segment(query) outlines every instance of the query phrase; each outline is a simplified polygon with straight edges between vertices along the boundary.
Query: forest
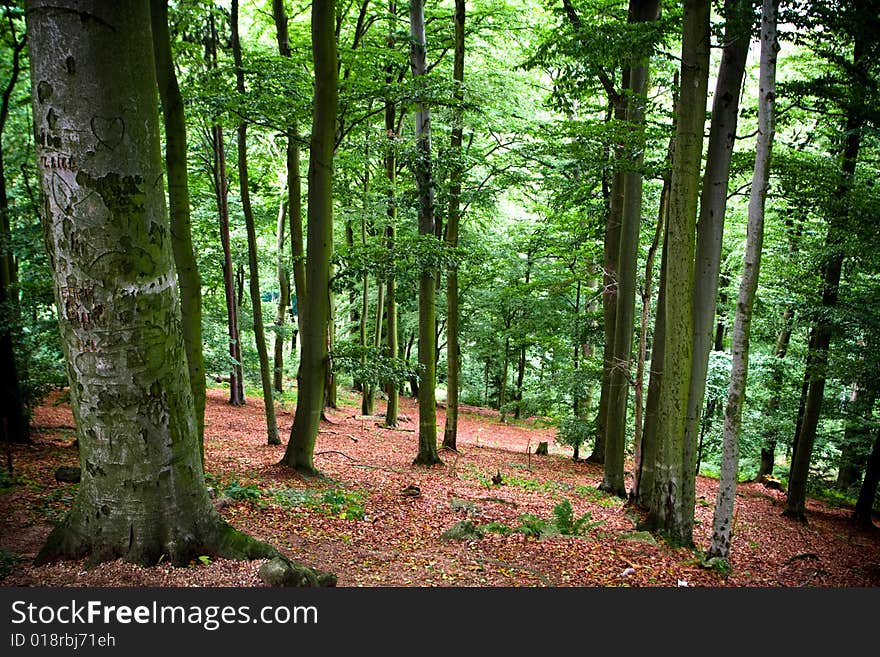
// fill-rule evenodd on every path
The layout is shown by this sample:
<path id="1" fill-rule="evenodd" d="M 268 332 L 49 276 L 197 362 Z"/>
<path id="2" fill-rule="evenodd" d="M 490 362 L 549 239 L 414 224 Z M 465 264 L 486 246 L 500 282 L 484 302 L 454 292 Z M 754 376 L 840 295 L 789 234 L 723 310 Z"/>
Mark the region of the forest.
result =
<path id="1" fill-rule="evenodd" d="M 4 0 L 0 12 L 0 440 L 0 586 L 826 586 L 880 586 L 880 356 L 880 0 L 311 0 Z"/>

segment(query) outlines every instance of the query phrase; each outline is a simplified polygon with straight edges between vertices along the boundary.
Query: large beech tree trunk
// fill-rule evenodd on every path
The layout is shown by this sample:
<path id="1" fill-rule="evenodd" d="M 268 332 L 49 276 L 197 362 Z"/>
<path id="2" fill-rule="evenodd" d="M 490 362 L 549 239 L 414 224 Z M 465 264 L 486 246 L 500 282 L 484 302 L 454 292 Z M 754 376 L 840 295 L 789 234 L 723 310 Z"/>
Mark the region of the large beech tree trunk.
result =
<path id="1" fill-rule="evenodd" d="M 732 366 L 724 419 L 722 464 L 714 514 L 712 540 L 708 553 L 712 557 L 727 558 L 730 550 L 737 478 L 742 407 L 747 383 L 750 329 L 753 307 L 758 284 L 763 241 L 765 201 L 767 193 L 775 128 L 774 122 L 776 61 L 779 48 L 776 33 L 778 0 L 763 0 L 760 36 L 761 43 L 758 107 L 758 131 L 755 162 L 749 199 L 747 237 L 743 273 L 739 289 L 732 341 Z"/>
<path id="2" fill-rule="evenodd" d="M 34 0 L 27 6 L 37 157 L 43 200 L 43 227 L 49 253 L 79 443 L 82 480 L 72 510 L 52 532 L 37 559 L 38 564 L 57 557 L 88 558 L 93 562 L 121 558 L 151 566 L 164 556 L 177 565 L 204 554 L 254 558 L 273 556 L 276 550 L 236 531 L 220 519 L 207 494 L 198 446 L 197 427 L 187 367 L 170 234 L 164 198 L 149 3 L 145 0 L 121 0 L 115 3 Z"/>
<path id="3" fill-rule="evenodd" d="M 629 79 L 629 96 L 626 115 L 627 127 L 633 134 L 632 149 L 623 174 L 623 200 L 617 260 L 618 283 L 614 325 L 614 343 L 609 383 L 605 439 L 604 475 L 600 488 L 619 497 L 625 497 L 624 465 L 626 434 L 627 403 L 630 384 L 632 342 L 642 198 L 642 167 L 645 139 L 644 128 L 649 56 L 644 56 L 631 65 Z M 654 22 L 659 17 L 660 5 L 659 0 L 630 0 L 629 21 L 635 23 Z"/>
<path id="4" fill-rule="evenodd" d="M 238 141 L 238 161 L 240 196 L 245 220 L 248 244 L 249 286 L 252 308 L 255 339 L 258 355 L 267 428 L 267 444 L 272 445 L 280 445 L 281 441 L 278 435 L 272 388 L 272 373 L 270 367 L 262 311 L 262 303 L 259 282 L 255 221 L 250 199 L 247 154 L 247 124 L 243 119 L 237 127 Z M 245 83 L 238 23 L 239 7 L 238 0 L 233 0 L 231 7 L 232 46 L 235 68 L 237 93 L 242 97 L 245 93 Z"/>
<path id="5" fill-rule="evenodd" d="M 435 327 L 436 321 L 435 272 L 433 268 L 423 264 L 419 279 L 419 323 L 418 360 L 420 368 L 418 391 L 419 421 L 419 451 L 413 463 L 428 466 L 441 462 L 437 452 L 436 419 L 436 397 L 435 393 L 436 375 L 435 365 L 436 359 Z M 418 219 L 419 236 L 423 239 L 430 239 L 435 236 L 433 179 L 431 167 L 431 139 L 430 112 L 424 104 L 420 104 L 416 116 L 416 146 L 418 154 L 414 166 L 419 198 Z M 427 70 L 425 32 L 424 0 L 410 0 L 410 65 L 414 79 L 425 75 Z"/>
<path id="6" fill-rule="evenodd" d="M 666 279 L 664 369 L 658 409 L 657 450 L 654 489 L 649 524 L 673 544 L 692 545 L 694 507 L 685 504 L 684 492 L 694 475 L 694 467 L 688 458 L 684 437 L 692 352 L 694 263 L 694 239 L 708 80 L 710 2 L 706 0 L 684 0 L 680 101 L 672 175 L 667 243 L 668 258 Z"/>
<path id="7" fill-rule="evenodd" d="M 690 455 L 695 454 L 708 370 L 709 356 L 713 343 L 713 326 L 718 288 L 723 232 L 726 209 L 731 158 L 736 134 L 740 95 L 749 45 L 752 20 L 752 3 L 747 0 L 725 0 L 724 10 L 726 22 L 723 40 L 723 51 L 713 101 L 706 169 L 703 177 L 697 233 L 693 301 L 693 345 L 685 438 L 685 461 L 697 460 Z M 695 478 L 687 478 L 683 501 L 684 506 L 695 504 Z"/>
<path id="8" fill-rule="evenodd" d="M 281 463 L 306 473 L 316 473 L 313 457 L 323 407 L 325 383 L 329 365 L 328 346 L 328 333 L 330 317 L 330 261 L 333 243 L 333 162 L 337 104 L 337 54 L 334 34 L 335 0 L 314 0 L 312 4 L 311 32 L 315 74 L 312 133 L 310 142 L 306 282 L 305 298 L 299 299 L 299 312 L 302 318 L 300 331 L 302 348 L 297 408 L 289 442 Z"/>

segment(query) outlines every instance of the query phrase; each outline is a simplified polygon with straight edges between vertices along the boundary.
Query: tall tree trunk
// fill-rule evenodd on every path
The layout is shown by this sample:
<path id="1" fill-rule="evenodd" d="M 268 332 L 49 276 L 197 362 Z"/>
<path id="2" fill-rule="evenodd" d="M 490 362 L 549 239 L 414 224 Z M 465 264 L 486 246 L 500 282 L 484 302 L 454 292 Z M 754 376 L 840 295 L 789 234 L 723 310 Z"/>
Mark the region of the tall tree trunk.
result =
<path id="1" fill-rule="evenodd" d="M 285 334 L 285 326 L 291 302 L 290 293 L 290 279 L 289 272 L 285 263 L 284 251 L 286 238 L 286 213 L 287 204 L 283 198 L 279 205 L 279 210 L 276 228 L 276 272 L 279 288 L 279 296 L 275 322 L 273 369 L 273 387 L 276 392 L 283 393 Z M 286 194 L 286 185 L 284 193 Z"/>
<path id="2" fill-rule="evenodd" d="M 661 190 L 659 209 L 655 233 L 646 258 L 643 290 L 641 294 L 641 309 L 638 351 L 634 392 L 634 425 L 633 482 L 629 496 L 632 501 L 638 501 L 643 461 L 644 385 L 644 370 L 647 353 L 647 338 L 655 258 L 665 228 L 668 203 L 669 181 L 667 176 Z M 671 161 L 671 151 L 667 160 Z"/>
<path id="3" fill-rule="evenodd" d="M 838 304 L 839 287 L 844 261 L 843 226 L 848 214 L 847 204 L 858 159 L 861 142 L 861 133 L 865 122 L 861 107 L 849 106 L 844 133 L 845 139 L 841 162 L 841 181 L 838 187 L 836 197 L 840 205 L 829 221 L 826 245 L 831 254 L 823 266 L 822 301 L 823 312 L 812 329 L 807 371 L 809 383 L 800 430 L 790 469 L 785 516 L 806 522 L 805 509 L 807 477 L 823 401 L 829 350 L 833 329 L 829 311 Z M 854 49 L 853 68 L 862 71 L 867 64 L 864 43 L 857 32 Z"/>
<path id="4" fill-rule="evenodd" d="M 466 0 L 455 0 L 454 25 L 455 29 L 453 77 L 454 85 L 453 98 L 454 104 L 450 147 L 453 161 L 450 173 L 449 205 L 446 230 L 446 240 L 449 247 L 454 250 L 458 244 L 459 223 L 461 216 L 460 202 L 463 172 L 462 150 L 463 132 L 463 87 L 464 77 Z M 447 273 L 447 400 L 443 447 L 453 450 L 457 449 L 457 435 L 461 356 L 459 340 L 459 292 L 457 263 L 454 258 Z"/>
<path id="5" fill-rule="evenodd" d="M 678 94 L 675 90 L 673 100 L 673 134 L 668 143 L 659 206 L 656 239 L 662 239 L 661 258 L 654 332 L 651 349 L 650 372 L 647 398 L 642 421 L 640 410 L 640 389 L 642 378 L 636 377 L 636 436 L 634 442 L 634 468 L 630 499 L 642 510 L 650 510 L 653 492 L 656 449 L 657 410 L 662 378 L 663 358 L 663 345 L 665 337 L 665 286 L 667 266 L 667 239 L 670 207 L 669 198 L 671 191 L 671 170 L 675 148 L 675 131 L 677 127 Z M 647 315 L 650 304 L 650 270 L 655 256 L 649 253 L 646 269 L 646 284 L 642 300 L 642 333 L 640 339 L 640 358 L 645 359 L 647 347 Z M 675 71 L 672 84 L 677 90 L 679 81 L 679 73 Z"/>
<path id="6" fill-rule="evenodd" d="M 231 252 L 228 204 L 228 182 L 226 173 L 225 148 L 223 130 L 219 123 L 211 127 L 214 162 L 213 172 L 214 176 L 214 188 L 218 211 L 220 236 L 223 253 L 224 288 L 227 312 L 227 327 L 229 338 L 229 354 L 231 362 L 230 375 L 230 394 L 229 403 L 236 406 L 245 404 L 238 318 L 238 306 L 235 294 L 235 283 Z M 209 67 L 217 67 L 217 36 L 213 13 L 210 17 Z"/>
<path id="7" fill-rule="evenodd" d="M 290 227 L 291 250 L 292 256 L 296 314 L 296 322 L 299 327 L 294 329 L 293 350 L 295 351 L 297 330 L 303 331 L 303 318 L 299 311 L 299 307 L 306 294 L 305 254 L 303 244 L 303 236 L 299 136 L 295 121 L 291 120 L 286 131 L 287 142 L 286 151 L 286 162 L 288 186 L 288 215 Z M 291 49 L 289 40 L 288 21 L 283 0 L 272 0 L 272 8 L 280 56 L 287 58 L 291 58 Z"/>
<path id="8" fill-rule="evenodd" d="M 726 22 L 723 40 L 723 51 L 714 94 L 705 173 L 703 178 L 697 229 L 693 302 L 693 355 L 690 374 L 685 437 L 685 461 L 699 463 L 695 456 L 708 369 L 709 355 L 713 341 L 713 322 L 718 286 L 731 159 L 736 135 L 740 95 L 750 40 L 753 10 L 751 0 L 725 0 L 724 13 Z M 686 507 L 695 504 L 695 478 L 687 477 L 681 503 Z"/>
<path id="9" fill-rule="evenodd" d="M 872 518 L 874 501 L 880 481 L 880 433 L 878 431 L 868 463 L 858 498 L 851 520 L 858 526 L 866 528 L 875 528 Z"/>
<path id="10" fill-rule="evenodd" d="M 337 102 L 337 55 L 334 34 L 335 0 L 313 0 L 311 14 L 311 39 L 315 74 L 312 133 L 310 142 L 307 259 L 305 298 L 300 298 L 299 311 L 305 318 L 300 330 L 302 350 L 297 407 L 289 441 L 282 464 L 306 473 L 317 473 L 314 464 L 314 451 L 323 407 L 325 380 L 328 367 L 328 332 L 330 317 L 330 261 L 333 245 L 333 163 Z"/>
<path id="11" fill-rule="evenodd" d="M 747 237 L 743 273 L 739 289 L 732 342 L 732 366 L 724 420 L 722 465 L 713 521 L 713 535 L 708 553 L 710 557 L 728 558 L 730 549 L 737 478 L 742 407 L 747 383 L 750 329 L 753 307 L 758 284 L 763 240 L 765 207 L 775 129 L 775 83 L 778 46 L 776 25 L 779 0 L 763 0 L 760 37 L 761 43 L 758 106 L 758 133 L 754 168 L 749 199 Z M 707 340 L 711 333 L 711 318 L 705 336 Z"/>
<path id="12" fill-rule="evenodd" d="M 378 357 L 379 349 L 381 345 L 381 341 L 385 303 L 384 295 L 385 291 L 385 286 L 381 283 L 377 285 L 376 294 L 376 309 L 373 338 L 372 344 L 374 357 Z M 372 415 L 374 411 L 375 401 L 375 391 L 377 383 L 372 381 L 365 385 L 362 402 L 362 415 Z"/>
<path id="13" fill-rule="evenodd" d="M 429 466 L 441 462 L 437 454 L 435 376 L 435 303 L 435 273 L 433 268 L 423 265 L 419 281 L 419 322 L 418 361 L 420 366 L 418 403 L 419 409 L 419 450 L 413 464 Z M 419 198 L 418 221 L 419 236 L 426 240 L 431 239 L 435 234 L 433 177 L 431 167 L 431 139 L 430 114 L 426 105 L 421 102 L 416 115 L 416 134 L 417 162 L 414 166 Z M 424 0 L 411 0 L 409 9 L 411 42 L 410 51 L 410 65 L 414 79 L 424 75 L 427 69 L 425 33 Z"/>
<path id="14" fill-rule="evenodd" d="M 21 54 L 26 44 L 26 37 L 18 39 L 14 31 L 14 25 L 10 19 L 13 43 L 13 48 L 10 79 L 4 89 L 0 109 L 0 313 L 4 317 L 0 322 L 0 369 L 3 373 L 0 377 L 0 431 L 8 442 L 30 443 L 29 413 L 24 387 L 26 377 L 22 367 L 26 358 L 16 359 L 16 351 L 20 353 L 21 341 L 17 339 L 21 324 L 21 317 L 18 282 L 15 258 L 11 248 L 11 227 L 4 161 L 3 134 L 8 116 L 11 97 L 21 71 Z"/>
<path id="15" fill-rule="evenodd" d="M 248 244 L 249 286 L 252 308 L 255 339 L 258 354 L 267 430 L 267 445 L 280 445 L 281 441 L 278 435 L 273 396 L 272 379 L 262 313 L 262 302 L 259 284 L 259 272 L 254 215 L 250 201 L 247 156 L 247 124 L 243 119 L 238 126 L 238 161 L 240 196 L 245 220 Z M 242 98 L 245 94 L 245 83 L 238 23 L 239 5 L 238 0 L 232 0 L 231 11 L 232 47 L 236 73 L 236 90 Z"/>
<path id="16" fill-rule="evenodd" d="M 664 372 L 658 407 L 657 452 L 653 500 L 649 523 L 673 544 L 691 545 L 694 508 L 685 506 L 683 494 L 694 474 L 693 454 L 688 458 L 684 437 L 692 351 L 694 263 L 694 239 L 708 80 L 710 0 L 684 0 L 680 101 L 671 186 L 665 310 Z"/>
<path id="17" fill-rule="evenodd" d="M 277 551 L 244 535 L 226 524 L 215 511 L 205 486 L 183 338 L 173 258 L 163 190 L 155 73 L 148 2 L 130 0 L 86 5 L 68 0 L 33 0 L 27 8 L 38 166 L 44 203 L 43 225 L 49 254 L 79 444 L 82 479 L 75 502 L 65 519 L 53 530 L 36 561 L 88 556 L 91 563 L 119 558 L 149 566 L 165 557 L 179 566 L 200 555 L 259 558 L 275 556 Z M 62 66 L 58 62 L 59 42 L 64 44 Z M 57 156 L 63 151 L 65 159 L 62 167 Z"/>
<path id="18" fill-rule="evenodd" d="M 633 63 L 630 69 L 626 117 L 627 123 L 626 129 L 632 132 L 632 151 L 627 155 L 623 173 L 623 200 L 617 260 L 617 298 L 614 323 L 614 343 L 608 391 L 607 417 L 605 421 L 605 452 L 603 481 L 599 488 L 619 497 L 627 497 L 624 475 L 627 405 L 630 384 L 632 341 L 642 200 L 642 167 L 645 138 L 644 128 L 646 95 L 648 85 L 649 57 L 643 57 Z M 643 23 L 656 21 L 660 11 L 660 0 L 629 0 L 629 19 L 630 23 Z"/>
<path id="19" fill-rule="evenodd" d="M 385 231 L 386 246 L 392 255 L 395 251 L 397 212 L 396 189 L 397 160 L 394 148 L 394 140 L 396 136 L 396 105 L 386 97 L 384 108 L 384 120 L 387 140 L 385 144 L 384 163 L 386 183 L 386 209 L 387 225 Z M 392 362 L 399 357 L 399 349 L 397 317 L 396 280 L 392 268 L 387 279 L 386 308 L 387 355 Z M 396 427 L 398 422 L 399 404 L 399 385 L 394 379 L 386 383 L 387 400 L 385 423 L 387 427 Z M 395 48 L 396 2 L 390 2 L 388 11 L 390 23 L 387 44 L 389 51 Z M 390 85 L 394 80 L 394 68 L 390 63 L 386 68 L 386 83 Z"/>

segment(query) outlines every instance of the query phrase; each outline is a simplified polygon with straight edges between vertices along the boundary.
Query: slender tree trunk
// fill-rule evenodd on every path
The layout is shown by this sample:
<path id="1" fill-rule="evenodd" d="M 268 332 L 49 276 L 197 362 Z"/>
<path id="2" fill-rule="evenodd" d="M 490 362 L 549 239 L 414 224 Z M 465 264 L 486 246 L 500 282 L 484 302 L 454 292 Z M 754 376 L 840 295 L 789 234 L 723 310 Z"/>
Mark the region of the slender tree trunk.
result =
<path id="1" fill-rule="evenodd" d="M 801 425 L 791 463 L 787 501 L 784 515 L 797 520 L 805 521 L 806 486 L 812 452 L 820 417 L 825 385 L 828 354 L 832 336 L 832 326 L 829 311 L 837 305 L 844 258 L 843 242 L 844 224 L 848 214 L 847 202 L 851 189 L 859 154 L 864 119 L 861 108 L 851 106 L 848 112 L 844 133 L 845 141 L 841 164 L 842 179 L 836 195 L 840 205 L 835 215 L 830 218 L 826 240 L 826 245 L 831 253 L 823 268 L 822 301 L 823 312 L 812 330 L 807 371 L 809 382 Z M 864 71 L 866 56 L 864 43 L 857 33 L 855 42 L 853 68 Z"/>
<path id="2" fill-rule="evenodd" d="M 666 223 L 669 187 L 667 177 L 661 190 L 659 209 L 655 233 L 646 258 L 644 281 L 644 287 L 641 294 L 641 311 L 637 363 L 634 390 L 634 425 L 633 482 L 629 498 L 634 501 L 638 500 L 643 462 L 644 385 L 644 371 L 647 353 L 647 341 L 654 263 Z M 671 151 L 667 160 L 671 160 Z"/>
<path id="3" fill-rule="evenodd" d="M 0 322 L 0 369 L 3 373 L 0 377 L 0 432 L 5 434 L 6 441 L 17 443 L 30 443 L 29 413 L 24 387 L 26 377 L 23 369 L 25 358 L 16 358 L 16 352 L 21 352 L 21 340 L 17 339 L 21 324 L 21 316 L 18 281 L 15 258 L 11 248 L 11 228 L 4 162 L 3 134 L 8 116 L 11 97 L 21 72 L 21 54 L 26 44 L 26 37 L 18 39 L 14 31 L 14 26 L 10 20 L 13 43 L 13 48 L 10 79 L 4 89 L 0 109 L 0 312 L 3 318 Z"/>
<path id="4" fill-rule="evenodd" d="M 710 557 L 728 558 L 733 530 L 734 504 L 737 478 L 742 407 L 747 383 L 751 316 L 758 284 L 763 240 L 765 207 L 775 129 L 775 83 L 778 46 L 776 26 L 779 0 L 763 0 L 760 37 L 761 43 L 758 107 L 758 132 L 754 169 L 749 200 L 747 238 L 743 272 L 739 290 L 732 342 L 732 367 L 724 420 L 722 465 L 713 521 L 713 535 L 708 553 Z M 711 320 L 707 332 L 706 339 L 711 333 Z"/>
<path id="5" fill-rule="evenodd" d="M 296 322 L 298 326 L 294 328 L 292 350 L 296 351 L 296 334 L 303 331 L 303 318 L 298 309 L 306 296 L 305 255 L 303 245 L 303 237 L 299 137 L 295 121 L 291 121 L 286 131 L 287 142 L 286 153 L 286 162 L 288 186 L 288 214 L 289 220 L 295 297 L 297 312 Z M 272 0 L 272 8 L 280 56 L 288 58 L 292 56 L 289 39 L 288 22 L 283 0 Z"/>
<path id="6" fill-rule="evenodd" d="M 858 499 L 851 520 L 858 526 L 866 528 L 875 528 L 872 518 L 874 501 L 880 481 L 880 431 L 876 437 L 862 483 Z"/>
<path id="7" fill-rule="evenodd" d="M 277 556 L 275 549 L 247 537 L 225 523 L 214 509 L 205 486 L 183 335 L 172 251 L 163 190 L 155 73 L 148 2 L 128 0 L 88 5 L 67 0 L 36 0 L 28 4 L 28 29 L 38 161 L 44 205 L 43 225 L 50 258 L 79 445 L 82 479 L 72 509 L 52 533 L 35 561 L 88 556 L 91 563 L 120 558 L 150 566 L 164 557 L 179 566 L 200 555 L 255 558 Z M 64 43 L 64 60 L 58 61 L 59 44 Z M 63 166 L 56 157 L 60 149 L 66 154 Z"/>
<path id="8" fill-rule="evenodd" d="M 455 85 L 453 93 L 454 108 L 451 142 L 451 155 L 454 159 L 450 174 L 450 194 L 446 233 L 447 244 L 452 250 L 457 247 L 461 211 L 460 201 L 463 171 L 462 152 L 463 130 L 463 91 L 464 73 L 466 0 L 455 0 L 455 12 L 454 16 L 455 38 L 453 80 Z M 447 400 L 443 447 L 455 450 L 457 445 L 457 435 L 461 356 L 459 340 L 459 302 L 458 265 L 454 260 L 447 273 Z"/>
<path id="9" fill-rule="evenodd" d="M 435 273 L 433 268 L 423 265 L 419 281 L 419 324 L 418 361 L 420 366 L 419 385 L 419 450 L 413 464 L 429 466 L 441 462 L 437 454 L 435 376 Z M 419 196 L 418 225 L 420 238 L 427 240 L 435 235 L 433 182 L 431 167 L 431 137 L 430 114 L 428 109 L 422 102 L 416 115 L 416 134 L 417 162 L 414 168 Z M 426 57 L 424 0 L 410 0 L 410 65 L 414 79 L 426 74 Z"/>
<path id="10" fill-rule="evenodd" d="M 724 46 L 714 94 L 705 173 L 703 177 L 697 233 L 693 301 L 693 355 L 690 374 L 685 437 L 685 462 L 700 462 L 695 457 L 708 370 L 709 356 L 713 340 L 713 322 L 718 286 L 731 159 L 736 135 L 740 95 L 750 41 L 752 18 L 752 4 L 750 0 L 725 0 L 724 13 L 726 22 L 723 40 Z M 686 507 L 695 504 L 695 478 L 687 477 L 682 504 Z"/>
<path id="11" fill-rule="evenodd" d="M 214 161 L 214 188 L 218 209 L 219 227 L 223 256 L 224 287 L 227 313 L 227 326 L 229 337 L 229 354 L 231 362 L 230 375 L 230 393 L 229 404 L 236 406 L 245 404 L 238 318 L 238 307 L 235 294 L 235 274 L 233 269 L 229 228 L 228 195 L 228 181 L 226 173 L 226 160 L 223 129 L 218 123 L 211 127 Z M 209 47 L 209 67 L 217 69 L 217 36 L 213 13 L 210 18 L 211 37 Z"/>
<path id="12" fill-rule="evenodd" d="M 617 299 L 614 323 L 614 342 L 608 392 L 607 417 L 605 421 L 605 452 L 603 481 L 600 488 L 619 497 L 627 497 L 624 475 L 627 405 L 630 384 L 632 341 L 642 200 L 642 167 L 644 146 L 645 98 L 647 92 L 649 57 L 633 63 L 630 69 L 626 117 L 627 123 L 626 129 L 633 133 L 633 151 L 627 155 L 623 178 L 623 199 L 617 261 Z M 659 0 L 629 0 L 629 22 L 634 23 L 654 22 L 659 17 L 660 7 Z"/>
<path id="13" fill-rule="evenodd" d="M 387 226 L 385 230 L 386 246 L 392 255 L 395 251 L 397 212 L 396 183 L 397 160 L 394 148 L 394 140 L 396 136 L 396 105 L 386 97 L 384 109 L 384 116 L 387 141 L 385 145 L 384 162 L 386 185 L 386 208 Z M 387 355 L 392 362 L 399 358 L 399 347 L 397 317 L 396 281 L 392 267 L 387 280 L 386 308 Z M 398 422 L 399 404 L 399 385 L 394 379 L 386 383 L 387 400 L 385 423 L 387 427 L 396 427 Z M 389 5 L 390 24 L 387 45 L 389 51 L 395 48 L 396 3 L 392 1 Z M 394 68 L 390 63 L 386 69 L 386 83 L 390 85 L 394 79 Z"/>
<path id="14" fill-rule="evenodd" d="M 381 283 L 377 285 L 376 294 L 376 311 L 373 338 L 372 342 L 374 357 L 378 357 L 379 350 L 381 343 L 383 320 L 385 305 L 384 292 L 385 294 L 385 286 Z M 375 401 L 375 391 L 377 383 L 372 381 L 365 385 L 362 402 L 362 415 L 372 415 L 374 411 Z"/>
<path id="15" fill-rule="evenodd" d="M 333 245 L 333 163 L 337 102 L 337 56 L 334 36 L 335 0 L 313 0 L 311 14 L 311 34 L 315 75 L 312 130 L 309 163 L 309 183 L 306 290 L 306 298 L 300 298 L 299 311 L 305 318 L 300 331 L 302 348 L 298 402 L 290 439 L 282 464 L 306 473 L 317 473 L 314 464 L 314 449 L 323 407 L 325 379 L 328 366 L 328 330 L 330 318 L 330 261 Z"/>
<path id="16" fill-rule="evenodd" d="M 248 243 L 249 289 L 252 307 L 255 338 L 259 361 L 263 397 L 267 428 L 267 445 L 280 445 L 281 441 L 278 435 L 273 396 L 272 379 L 262 313 L 262 302 L 259 283 L 259 272 L 254 215 L 250 201 L 247 156 L 247 124 L 243 119 L 238 126 L 238 160 L 240 195 L 245 220 Z M 232 0 L 231 11 L 232 47 L 236 73 L 236 86 L 238 94 L 243 98 L 245 94 L 244 73 L 238 23 L 239 5 L 238 0 Z"/>
<path id="17" fill-rule="evenodd" d="M 286 237 L 286 211 L 287 203 L 283 199 L 279 205 L 276 229 L 276 271 L 279 288 L 279 297 L 275 323 L 273 370 L 273 387 L 276 392 L 283 393 L 285 334 L 285 327 L 291 302 L 290 293 L 290 279 L 289 272 L 285 263 L 284 252 Z"/>
<path id="18" fill-rule="evenodd" d="M 692 353 L 694 262 L 694 239 L 708 80 L 710 2 L 706 0 L 684 0 L 680 101 L 671 186 L 665 311 L 664 372 L 658 407 L 657 452 L 653 500 L 649 523 L 673 544 L 691 545 L 694 509 L 684 505 L 684 492 L 693 476 L 692 452 L 688 461 L 684 435 Z"/>

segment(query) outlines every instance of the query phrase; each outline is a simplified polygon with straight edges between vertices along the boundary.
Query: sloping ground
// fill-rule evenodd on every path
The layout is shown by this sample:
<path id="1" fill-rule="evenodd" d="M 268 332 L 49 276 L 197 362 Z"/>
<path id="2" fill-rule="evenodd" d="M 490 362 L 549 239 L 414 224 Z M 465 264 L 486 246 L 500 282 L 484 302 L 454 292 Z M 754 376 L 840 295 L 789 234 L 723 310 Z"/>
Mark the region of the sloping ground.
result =
<path id="1" fill-rule="evenodd" d="M 285 447 L 267 447 L 260 403 L 253 398 L 243 409 L 225 405 L 225 391 L 211 390 L 207 402 L 206 457 L 210 484 L 218 493 L 223 516 L 237 527 L 277 546 L 295 560 L 338 574 L 338 586 L 880 586 L 880 532 L 857 531 L 846 521 L 849 511 L 809 500 L 807 526 L 782 518 L 783 494 L 751 483 L 739 487 L 729 576 L 699 567 L 696 551 L 670 548 L 635 528 L 639 515 L 596 490 L 602 478 L 601 467 L 571 460 L 552 443 L 552 430 L 499 424 L 497 415 L 482 409 L 462 409 L 458 453 L 440 452 L 445 465 L 427 469 L 410 466 L 417 450 L 416 411 L 411 400 L 402 400 L 405 420 L 396 431 L 379 427 L 382 417 L 362 418 L 354 407 L 341 407 L 323 424 L 316 449 L 316 464 L 327 477 L 308 480 L 277 465 Z M 17 477 L 23 482 L 0 496 L 0 568 L 16 557 L 0 586 L 260 586 L 257 563 L 204 559 L 184 569 L 164 564 L 147 569 L 116 561 L 86 571 L 83 562 L 64 562 L 36 568 L 30 564 L 52 525 L 70 505 L 76 486 L 54 481 L 55 468 L 78 463 L 69 406 L 48 402 L 36 412 L 36 445 L 12 448 Z M 584 536 L 552 535 L 542 539 L 509 528 L 546 528 L 554 507 L 568 500 L 575 520 L 587 514 Z M 699 549 L 708 548 L 717 481 L 698 478 L 695 539 Z M 441 540 L 441 533 L 464 519 L 479 527 L 496 528 L 470 540 Z M 285 441 L 293 419 L 290 409 L 280 409 L 278 421 Z M 528 455 L 544 439 L 551 442 L 550 456 Z M 498 487 L 490 480 L 499 473 L 504 483 Z"/>

